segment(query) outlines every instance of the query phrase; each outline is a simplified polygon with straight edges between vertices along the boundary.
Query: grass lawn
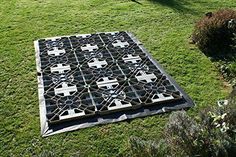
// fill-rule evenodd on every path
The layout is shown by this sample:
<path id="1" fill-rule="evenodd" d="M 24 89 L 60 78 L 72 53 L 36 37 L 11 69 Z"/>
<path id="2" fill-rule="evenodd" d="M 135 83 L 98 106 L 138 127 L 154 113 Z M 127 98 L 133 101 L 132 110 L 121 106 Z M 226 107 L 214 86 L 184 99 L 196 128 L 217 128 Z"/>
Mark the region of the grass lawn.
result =
<path id="1" fill-rule="evenodd" d="M 225 86 L 217 69 L 208 58 L 204 55 L 196 48 L 188 43 L 188 39 L 193 29 L 194 22 L 207 12 L 216 10 L 220 8 L 236 8 L 236 4 L 234 0 L 200 0 L 196 1 L 180 0 L 139 0 L 140 4 L 127 0 L 16 0 L 1 0 L 0 5 L 0 17 L 1 21 L 0 26 L 0 156 L 29 156 L 38 155 L 44 151 L 52 152 L 57 156 L 70 156 L 78 154 L 93 156 L 121 156 L 127 154 L 128 150 L 128 138 L 132 135 L 147 139 L 158 138 L 164 126 L 169 114 L 159 115 L 143 118 L 136 119 L 129 122 L 123 122 L 93 127 L 72 132 L 63 133 L 46 138 L 42 138 L 40 134 L 40 129 L 37 84 L 36 74 L 35 55 L 33 41 L 40 38 L 81 33 L 90 33 L 121 30 L 126 30 L 134 33 L 151 53 L 154 57 L 190 96 L 196 103 L 197 106 L 187 112 L 195 116 L 199 110 L 207 106 L 214 104 L 217 100 L 225 97 L 230 90 Z"/>

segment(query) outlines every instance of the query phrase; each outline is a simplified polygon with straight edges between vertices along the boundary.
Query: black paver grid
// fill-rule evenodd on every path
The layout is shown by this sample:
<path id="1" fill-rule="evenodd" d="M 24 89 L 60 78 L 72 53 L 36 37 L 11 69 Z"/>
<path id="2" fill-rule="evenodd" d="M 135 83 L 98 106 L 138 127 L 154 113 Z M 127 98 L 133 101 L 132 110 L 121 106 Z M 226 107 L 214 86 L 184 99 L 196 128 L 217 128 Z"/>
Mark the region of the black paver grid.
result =
<path id="1" fill-rule="evenodd" d="M 150 55 L 143 46 L 131 33 L 125 32 L 112 32 L 108 33 L 100 33 L 83 35 L 67 36 L 43 39 L 35 41 L 37 69 L 38 74 L 41 129 L 42 136 L 48 136 L 57 133 L 74 130 L 99 124 L 113 122 L 165 112 L 170 110 L 174 110 L 193 106 L 193 102 L 186 94 Z"/>

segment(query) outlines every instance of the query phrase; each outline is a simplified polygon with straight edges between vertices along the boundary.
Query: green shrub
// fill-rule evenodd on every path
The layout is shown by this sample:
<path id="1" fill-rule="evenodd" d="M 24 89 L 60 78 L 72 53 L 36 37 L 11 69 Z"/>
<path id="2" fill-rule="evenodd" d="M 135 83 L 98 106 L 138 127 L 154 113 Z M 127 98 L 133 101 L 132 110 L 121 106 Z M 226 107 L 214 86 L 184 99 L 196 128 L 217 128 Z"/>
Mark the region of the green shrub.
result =
<path id="1" fill-rule="evenodd" d="M 212 151 L 211 154 L 213 156 L 224 156 L 233 157 L 236 153 L 236 105 L 235 96 L 229 99 L 229 101 L 228 105 L 224 105 L 219 107 L 211 108 L 208 110 L 203 111 L 200 116 L 202 125 L 204 130 L 208 132 L 207 136 L 204 138 L 208 138 L 210 141 L 210 147 Z"/>
<path id="2" fill-rule="evenodd" d="M 55 155 L 52 151 L 44 150 L 39 154 L 39 157 L 54 157 Z"/>
<path id="3" fill-rule="evenodd" d="M 180 111 L 174 112 L 170 115 L 169 120 L 165 127 L 163 134 L 159 142 L 147 141 L 142 140 L 138 138 L 131 138 L 130 143 L 132 152 L 132 156 L 140 157 L 143 156 L 149 157 L 160 156 L 172 156 L 176 157 L 181 156 L 190 156 L 231 157 L 235 156 L 236 152 L 236 93 L 236 89 L 231 93 L 228 105 L 224 105 L 211 107 L 200 112 L 198 116 L 193 118 L 187 115 L 186 111 Z"/>
<path id="4" fill-rule="evenodd" d="M 130 137 L 129 141 L 132 153 L 132 155 L 130 156 L 137 157 L 161 157 L 166 156 L 166 155 L 168 151 L 167 144 L 166 146 L 166 141 L 165 141 L 162 139 L 157 142 L 153 141 L 146 141 L 141 139 L 137 137 Z"/>
<path id="5" fill-rule="evenodd" d="M 230 98 L 228 105 L 218 106 L 211 107 L 200 112 L 199 116 L 192 118 L 187 115 L 186 112 L 176 112 L 171 115 L 168 124 L 166 125 L 165 136 L 164 138 L 167 140 L 169 147 L 173 155 L 177 150 L 179 151 L 184 150 L 180 156 L 204 156 L 219 157 L 223 156 L 228 157 L 234 156 L 236 152 L 236 102 L 235 96 L 231 95 L 234 96 Z"/>
<path id="6" fill-rule="evenodd" d="M 210 111 L 205 113 L 204 119 L 197 123 L 194 119 L 190 117 L 184 112 L 176 112 L 172 114 L 166 128 L 165 133 L 165 139 L 167 139 L 167 143 L 169 146 L 172 155 L 177 156 L 209 156 L 213 157 L 228 156 L 233 153 L 229 153 L 232 143 L 230 137 L 226 133 L 221 130 L 223 127 L 223 125 L 221 129 L 214 125 L 213 119 L 209 113 L 214 113 Z M 218 119 L 221 115 L 217 116 Z"/>
<path id="7" fill-rule="evenodd" d="M 229 22 L 232 20 L 233 24 L 234 23 L 236 19 L 236 11 L 228 9 L 223 9 L 225 10 L 220 10 L 214 13 L 207 13 L 205 17 L 204 17 L 196 23 L 194 32 L 192 36 L 193 41 L 199 48 L 199 49 L 207 55 L 212 56 L 224 56 L 229 54 L 236 53 L 235 48 L 236 43 L 235 36 L 236 31 L 235 27 L 233 28 L 229 26 Z"/>
<path id="8" fill-rule="evenodd" d="M 167 144 L 171 147 L 170 151 L 172 155 L 177 156 L 185 156 L 189 155 L 191 156 L 200 154 L 201 148 L 202 143 L 199 143 L 199 133 L 201 132 L 201 128 L 197 123 L 197 122 L 187 115 L 185 111 L 179 111 L 172 113 L 170 116 L 169 121 L 166 125 L 164 133 L 164 138 L 167 139 Z"/>

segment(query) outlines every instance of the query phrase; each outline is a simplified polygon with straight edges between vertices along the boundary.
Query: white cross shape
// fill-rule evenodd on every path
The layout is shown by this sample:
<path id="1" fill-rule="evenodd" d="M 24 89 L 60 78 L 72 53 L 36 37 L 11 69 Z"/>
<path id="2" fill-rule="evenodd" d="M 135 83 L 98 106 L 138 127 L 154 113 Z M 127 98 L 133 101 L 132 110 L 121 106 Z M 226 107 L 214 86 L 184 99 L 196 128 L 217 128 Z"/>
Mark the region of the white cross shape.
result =
<path id="1" fill-rule="evenodd" d="M 91 67 L 101 68 L 105 65 L 106 67 L 107 63 L 106 60 L 100 61 L 96 58 L 93 58 L 93 61 L 88 63 L 88 66 Z"/>
<path id="2" fill-rule="evenodd" d="M 93 46 L 89 44 L 86 44 L 86 46 L 82 46 L 81 49 L 83 51 L 84 51 L 88 50 L 90 52 L 98 49 L 98 46 L 96 45 Z"/>
<path id="3" fill-rule="evenodd" d="M 136 75 L 135 77 L 136 77 L 138 81 L 146 80 L 144 81 L 148 82 L 146 83 L 153 82 L 152 79 L 157 79 L 157 78 L 153 73 L 149 74 L 145 74 L 147 73 L 143 71 L 139 71 Z M 140 74 L 142 75 L 139 75 Z"/>
<path id="4" fill-rule="evenodd" d="M 116 40 L 114 44 L 113 42 L 112 44 L 114 47 L 118 47 L 118 46 L 122 48 L 126 47 L 124 46 L 129 46 L 129 43 L 127 41 L 123 42 L 119 40 Z"/>
<path id="5" fill-rule="evenodd" d="M 91 34 L 80 34 L 75 37 L 79 37 L 86 38 L 91 36 Z"/>
<path id="6" fill-rule="evenodd" d="M 108 34 L 115 35 L 119 32 L 107 32 L 104 34 Z"/>
<path id="7" fill-rule="evenodd" d="M 52 73 L 54 72 L 65 73 L 63 72 L 67 71 L 71 70 L 70 65 L 63 66 L 62 64 L 57 64 L 56 67 L 50 67 L 50 69 Z"/>
<path id="8" fill-rule="evenodd" d="M 113 87 L 113 85 L 118 85 L 119 84 L 116 78 L 112 80 L 111 79 L 110 81 L 108 77 L 103 77 L 103 79 L 102 77 L 103 81 L 96 81 L 96 83 L 99 88 L 102 87 L 107 87 L 107 89 L 112 89 Z"/>
<path id="9" fill-rule="evenodd" d="M 77 88 L 76 85 L 72 86 L 68 86 L 68 84 L 64 82 L 62 84 L 62 88 L 54 88 L 54 91 L 56 95 L 61 94 L 65 95 L 63 96 L 67 96 L 71 95 L 70 92 L 77 92 Z"/>
<path id="10" fill-rule="evenodd" d="M 129 57 L 125 57 L 121 58 L 123 59 L 125 63 L 128 62 L 136 63 L 141 60 L 143 60 L 138 56 L 134 56 L 131 54 L 126 55 Z"/>
<path id="11" fill-rule="evenodd" d="M 157 102 L 166 101 L 174 99 L 175 98 L 171 95 L 165 96 L 162 94 L 156 94 L 152 97 L 151 101 L 152 99 L 152 102 Z"/>
<path id="12" fill-rule="evenodd" d="M 131 103 L 122 101 L 118 99 L 115 99 L 111 102 L 116 104 L 114 105 L 116 106 L 108 106 L 108 110 L 114 110 L 128 107 L 132 106 Z M 122 103 L 123 102 L 125 103 Z"/>
<path id="13" fill-rule="evenodd" d="M 59 50 L 57 47 L 53 47 L 53 50 L 49 50 L 47 51 L 48 55 L 51 55 L 58 56 L 63 54 L 66 53 L 65 50 L 61 49 L 63 50 Z"/>
<path id="14" fill-rule="evenodd" d="M 70 109 L 66 110 L 59 115 L 60 120 L 66 119 L 70 118 L 77 117 L 85 115 L 85 112 L 83 111 L 78 110 L 78 109 Z M 76 110 L 77 110 L 77 112 L 80 111 L 79 113 L 76 113 Z"/>

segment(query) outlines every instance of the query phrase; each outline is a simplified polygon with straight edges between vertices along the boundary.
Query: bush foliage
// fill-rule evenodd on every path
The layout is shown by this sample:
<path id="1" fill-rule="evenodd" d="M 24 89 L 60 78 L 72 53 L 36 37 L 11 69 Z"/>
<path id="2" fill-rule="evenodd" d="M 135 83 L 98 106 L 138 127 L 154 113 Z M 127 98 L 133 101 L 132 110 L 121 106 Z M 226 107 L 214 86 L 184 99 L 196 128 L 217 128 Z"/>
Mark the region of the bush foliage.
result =
<path id="1" fill-rule="evenodd" d="M 154 141 L 147 141 L 140 139 L 142 138 L 134 137 L 130 137 L 130 144 L 132 152 L 131 152 L 133 157 L 147 157 L 166 156 L 168 150 L 164 140 L 162 139 L 159 141 L 158 142 Z"/>
<path id="2" fill-rule="evenodd" d="M 137 156 L 135 157 L 144 156 L 148 157 L 169 156 L 195 156 L 228 157 L 235 156 L 236 152 L 236 96 L 235 98 L 236 91 L 232 92 L 232 93 L 227 105 L 215 106 L 204 110 L 199 113 L 199 116 L 193 118 L 187 115 L 186 111 L 181 111 L 173 112 L 170 116 L 169 120 L 165 127 L 162 137 L 159 141 L 160 142 L 146 141 L 134 137 L 130 138 L 130 144 L 132 152 L 132 156 Z"/>
<path id="3" fill-rule="evenodd" d="M 194 32 L 192 36 L 193 41 L 199 48 L 204 53 L 209 56 L 224 56 L 229 54 L 236 53 L 236 47 L 235 49 L 236 42 L 235 38 L 236 28 L 236 11 L 229 9 L 223 9 L 213 13 L 210 12 L 206 14 L 206 16 L 201 19 L 196 23 Z"/>

